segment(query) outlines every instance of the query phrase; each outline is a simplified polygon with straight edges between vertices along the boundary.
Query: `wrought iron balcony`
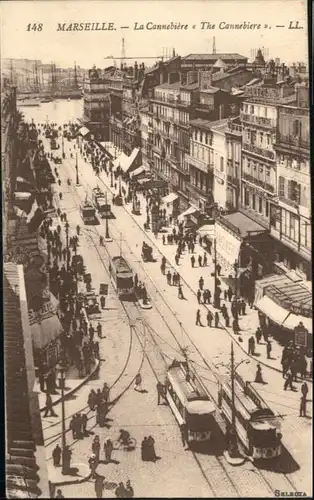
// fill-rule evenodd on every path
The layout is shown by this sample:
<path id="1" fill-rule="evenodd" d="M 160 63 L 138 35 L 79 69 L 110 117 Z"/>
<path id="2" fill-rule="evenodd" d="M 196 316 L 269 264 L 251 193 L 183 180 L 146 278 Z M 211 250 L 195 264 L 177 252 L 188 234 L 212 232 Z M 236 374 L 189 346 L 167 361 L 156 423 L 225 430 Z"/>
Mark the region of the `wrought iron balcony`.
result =
<path id="1" fill-rule="evenodd" d="M 185 160 L 193 166 L 198 169 L 205 173 L 208 173 L 209 171 L 213 171 L 213 166 L 212 164 L 208 164 L 200 160 L 199 160 L 192 156 L 188 154 L 185 155 Z"/>
<path id="2" fill-rule="evenodd" d="M 268 183 L 267 183 L 264 181 L 256 178 L 251 175 L 244 172 L 243 175 L 243 179 L 248 181 L 251 183 L 256 185 L 269 192 L 274 193 L 275 191 L 275 187 Z"/>
<path id="3" fill-rule="evenodd" d="M 275 147 L 280 147 L 281 145 L 287 148 L 287 147 L 292 149 L 299 148 L 305 149 L 309 150 L 310 146 L 310 140 L 308 139 L 301 138 L 301 136 L 284 135 L 284 134 L 277 133 L 276 136 L 276 140 Z"/>
<path id="4" fill-rule="evenodd" d="M 250 152 L 259 156 L 273 160 L 275 160 L 275 154 L 273 151 L 266 149 L 261 148 L 253 144 L 251 144 L 243 142 L 242 146 L 242 150 Z"/>
<path id="5" fill-rule="evenodd" d="M 253 115 L 242 113 L 241 112 L 240 117 L 242 122 L 245 122 L 263 127 L 265 127 L 269 129 L 275 129 L 275 123 L 273 119 L 269 118 L 261 117 Z"/>

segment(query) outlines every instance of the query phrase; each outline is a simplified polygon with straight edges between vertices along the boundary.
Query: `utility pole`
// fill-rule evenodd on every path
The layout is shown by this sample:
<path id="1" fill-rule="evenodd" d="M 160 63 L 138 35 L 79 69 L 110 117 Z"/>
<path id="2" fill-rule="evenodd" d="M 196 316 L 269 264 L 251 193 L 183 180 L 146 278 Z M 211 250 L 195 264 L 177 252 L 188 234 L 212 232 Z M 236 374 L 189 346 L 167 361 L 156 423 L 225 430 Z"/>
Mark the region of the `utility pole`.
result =
<path id="1" fill-rule="evenodd" d="M 60 370 L 61 377 L 60 381 L 61 385 L 61 398 L 62 420 L 62 474 L 66 474 L 67 472 L 67 461 L 65 460 L 66 438 L 65 417 L 65 407 L 64 394 L 65 382 L 64 373 L 64 369 L 62 366 Z"/>
<path id="2" fill-rule="evenodd" d="M 214 238 L 214 306 L 215 308 L 219 308 L 219 303 L 217 291 L 218 286 L 217 281 L 217 253 L 216 238 Z"/>
<path id="3" fill-rule="evenodd" d="M 76 171 L 76 185 L 78 186 L 80 185 L 79 181 L 78 166 L 78 154 L 76 151 L 76 163 L 75 167 Z"/>

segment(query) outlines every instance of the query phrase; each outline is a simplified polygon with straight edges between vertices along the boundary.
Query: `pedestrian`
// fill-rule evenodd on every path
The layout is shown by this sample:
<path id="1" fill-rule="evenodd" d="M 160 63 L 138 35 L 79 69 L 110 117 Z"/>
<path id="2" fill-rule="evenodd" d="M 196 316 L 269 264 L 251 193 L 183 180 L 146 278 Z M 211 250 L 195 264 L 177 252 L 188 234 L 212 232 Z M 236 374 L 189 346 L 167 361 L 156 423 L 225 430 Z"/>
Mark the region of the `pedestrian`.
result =
<path id="1" fill-rule="evenodd" d="M 301 386 L 301 391 L 302 395 L 306 398 L 309 390 L 308 387 L 307 383 L 306 382 L 302 382 L 304 383 Z"/>
<path id="2" fill-rule="evenodd" d="M 87 416 L 84 412 L 81 416 L 82 433 L 84 435 L 86 434 L 87 430 L 88 417 Z"/>
<path id="3" fill-rule="evenodd" d="M 47 392 L 46 401 L 46 407 L 44 415 L 44 417 L 46 417 L 48 416 L 48 412 L 50 412 L 50 417 L 57 417 L 57 414 L 54 412 L 53 407 L 52 400 L 50 392 Z"/>
<path id="4" fill-rule="evenodd" d="M 210 310 L 208 310 L 207 315 L 207 325 L 210 327 L 212 327 L 213 315 Z"/>
<path id="5" fill-rule="evenodd" d="M 194 268 L 195 264 L 195 258 L 193 254 L 190 259 L 191 263 L 191 267 Z"/>
<path id="6" fill-rule="evenodd" d="M 258 327 L 255 333 L 255 336 L 257 344 L 259 344 L 262 336 L 262 332 L 260 327 Z"/>
<path id="7" fill-rule="evenodd" d="M 293 375 L 290 368 L 289 368 L 286 374 L 286 379 L 284 385 L 284 390 L 288 390 L 287 389 L 289 386 L 290 390 L 293 390 L 293 383 L 292 385 L 293 379 Z"/>
<path id="8" fill-rule="evenodd" d="M 227 309 L 225 304 L 223 304 L 221 308 L 221 312 L 224 318 L 225 318 L 226 315 L 228 315 Z"/>
<path id="9" fill-rule="evenodd" d="M 271 355 L 272 347 L 271 343 L 268 339 L 266 346 L 267 355 L 267 359 L 271 359 Z"/>
<path id="10" fill-rule="evenodd" d="M 258 383 L 264 383 L 262 375 L 262 369 L 260 365 L 261 364 L 257 364 L 257 369 L 255 378 L 255 382 Z"/>
<path id="11" fill-rule="evenodd" d="M 220 276 L 221 270 L 221 265 L 218 263 L 216 266 L 217 275 Z"/>
<path id="12" fill-rule="evenodd" d="M 204 285 L 204 280 L 202 276 L 201 276 L 199 280 L 199 288 L 202 292 Z"/>
<path id="13" fill-rule="evenodd" d="M 202 294 L 200 289 L 198 289 L 197 294 L 197 298 L 198 304 L 201 304 L 201 298 Z"/>
<path id="14" fill-rule="evenodd" d="M 170 285 L 171 285 L 171 280 L 172 276 L 170 271 L 169 269 L 166 276 L 167 280 L 167 284 Z"/>
<path id="15" fill-rule="evenodd" d="M 162 241 L 163 245 L 165 245 L 166 239 L 164 233 L 162 236 Z"/>
<path id="16" fill-rule="evenodd" d="M 104 483 L 104 479 L 106 479 L 102 476 L 97 474 L 95 480 L 94 486 L 95 488 L 96 498 L 103 498 Z"/>
<path id="17" fill-rule="evenodd" d="M 240 330 L 239 326 L 238 319 L 234 318 L 233 321 L 232 325 L 233 333 L 236 335 L 238 335 Z"/>
<path id="18" fill-rule="evenodd" d="M 203 261 L 203 265 L 204 267 L 207 266 L 207 256 L 206 252 L 204 252 Z"/>
<path id="19" fill-rule="evenodd" d="M 141 444 L 141 457 L 142 461 L 147 461 L 149 460 L 148 455 L 148 449 L 147 442 L 148 438 L 146 437 L 145 436 Z"/>
<path id="20" fill-rule="evenodd" d="M 231 287 L 229 286 L 228 290 L 227 291 L 228 300 L 231 302 L 233 294 Z"/>
<path id="21" fill-rule="evenodd" d="M 255 355 L 255 340 L 253 336 L 250 337 L 251 341 L 251 354 L 254 355 Z"/>
<path id="22" fill-rule="evenodd" d="M 178 290 L 178 298 L 180 299 L 184 299 L 183 290 L 182 292 L 182 287 L 183 286 L 179 285 Z"/>
<path id="23" fill-rule="evenodd" d="M 62 490 L 61 489 L 57 489 L 56 494 L 54 498 L 65 498 L 62 493 Z"/>
<path id="24" fill-rule="evenodd" d="M 95 454 L 93 453 L 92 452 L 88 461 L 91 473 L 91 478 L 95 478 L 96 469 L 98 465 L 97 459 Z"/>
<path id="25" fill-rule="evenodd" d="M 228 313 L 227 314 L 226 313 L 224 317 L 225 321 L 225 324 L 226 328 L 229 328 L 230 324 L 230 321 Z"/>
<path id="26" fill-rule="evenodd" d="M 134 390 L 141 392 L 142 392 L 142 378 L 140 373 L 137 373 L 136 377 L 135 378 Z"/>
<path id="27" fill-rule="evenodd" d="M 92 412 L 95 408 L 96 398 L 96 393 L 93 388 L 89 393 L 88 400 L 88 405 L 91 411 L 92 409 Z"/>
<path id="28" fill-rule="evenodd" d="M 155 462 L 157 458 L 155 450 L 155 442 L 154 438 L 150 435 L 147 440 L 147 449 L 148 459 L 149 461 L 153 461 Z"/>
<path id="29" fill-rule="evenodd" d="M 217 311 L 216 310 L 214 318 L 215 324 L 215 328 L 219 328 L 219 315 Z"/>
<path id="30" fill-rule="evenodd" d="M 164 399 L 164 388 L 163 384 L 159 381 L 158 381 L 156 386 L 157 392 L 157 404 L 160 405 L 161 398 L 162 399 Z"/>
<path id="31" fill-rule="evenodd" d="M 198 263 L 199 267 L 202 267 L 202 257 L 200 254 L 198 257 Z"/>
<path id="32" fill-rule="evenodd" d="M 241 313 L 242 315 L 246 315 L 246 301 L 245 303 L 244 299 L 242 299 L 241 304 Z"/>
<path id="33" fill-rule="evenodd" d="M 131 484 L 130 480 L 127 480 L 125 490 L 125 498 L 127 498 L 129 499 L 134 497 L 134 490 Z"/>
<path id="34" fill-rule="evenodd" d="M 107 463 L 111 462 L 111 458 L 113 450 L 113 443 L 110 438 L 107 438 L 105 442 L 104 443 L 105 459 Z"/>
<path id="35" fill-rule="evenodd" d="M 300 412 L 299 416 L 302 417 L 306 417 L 306 405 L 307 401 L 305 396 L 303 394 L 300 399 Z"/>
<path id="36" fill-rule="evenodd" d="M 187 446 L 188 448 L 188 432 L 186 423 L 185 422 L 181 424 L 180 427 L 181 440 L 182 440 L 183 447 Z"/>
<path id="37" fill-rule="evenodd" d="M 105 382 L 103 386 L 102 393 L 104 401 L 107 403 L 109 402 L 109 399 L 110 389 L 107 383 Z"/>
<path id="38" fill-rule="evenodd" d="M 178 252 L 175 256 L 175 261 L 176 265 L 179 265 L 179 256 Z"/>
<path id="39" fill-rule="evenodd" d="M 106 309 L 105 308 L 106 301 L 105 296 L 102 295 L 100 298 L 100 302 L 101 306 L 102 309 Z"/>
<path id="40" fill-rule="evenodd" d="M 76 419 L 76 415 L 73 415 L 72 419 L 70 420 L 69 429 L 72 430 L 72 438 L 75 439 L 77 438 L 77 432 Z"/>
<path id="41" fill-rule="evenodd" d="M 101 339 L 102 337 L 102 324 L 101 326 L 100 322 L 98 322 L 97 327 L 97 333 L 99 338 Z"/>
<path id="42" fill-rule="evenodd" d="M 198 309 L 196 313 L 196 326 L 202 326 L 201 320 L 201 316 L 200 309 Z"/>
<path id="43" fill-rule="evenodd" d="M 120 482 L 118 486 L 115 491 L 115 494 L 117 498 L 126 498 L 126 491 L 123 482 Z"/>
<path id="44" fill-rule="evenodd" d="M 53 464 L 55 467 L 59 467 L 60 466 L 61 454 L 62 452 L 60 447 L 58 443 L 52 452 Z"/>

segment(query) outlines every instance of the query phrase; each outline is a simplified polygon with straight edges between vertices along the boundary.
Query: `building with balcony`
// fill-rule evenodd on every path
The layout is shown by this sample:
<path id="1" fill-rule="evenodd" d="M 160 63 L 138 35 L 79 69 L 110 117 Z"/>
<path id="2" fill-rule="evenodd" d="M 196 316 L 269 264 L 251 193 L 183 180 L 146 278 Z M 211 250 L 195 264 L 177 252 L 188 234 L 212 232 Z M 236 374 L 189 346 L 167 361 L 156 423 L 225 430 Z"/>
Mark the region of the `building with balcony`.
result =
<path id="1" fill-rule="evenodd" d="M 311 279 L 311 226 L 310 153 L 309 115 L 308 102 L 308 87 L 298 87 L 297 92 L 297 106 L 278 106 L 278 125 L 275 144 L 277 171 L 277 191 L 278 197 L 271 203 L 270 220 L 271 235 L 275 241 L 277 266 L 296 270 L 304 279 Z"/>
<path id="2" fill-rule="evenodd" d="M 156 178 L 162 179 L 168 182 L 170 191 L 177 191 L 180 201 L 179 210 L 183 211 L 189 207 L 189 198 L 186 184 L 189 176 L 188 165 L 185 161 L 185 154 L 189 153 L 189 124 L 195 113 L 195 105 L 197 101 L 198 87 L 198 83 L 183 86 L 179 81 L 172 83 L 167 83 L 155 87 L 154 92 L 154 96 L 150 101 L 153 114 L 152 119 L 153 130 L 152 161 L 151 165 Z"/>
<path id="3" fill-rule="evenodd" d="M 88 77 L 85 78 L 83 87 L 84 99 L 83 124 L 93 133 L 96 140 L 103 141 L 109 141 L 109 135 L 110 103 L 110 94 L 108 77 L 110 76 L 111 72 L 107 75 L 94 67 L 88 71 Z"/>
<path id="4" fill-rule="evenodd" d="M 3 190 L 4 194 L 3 199 L 4 203 L 3 218 L 4 237 L 3 240 L 4 252 L 5 254 L 8 244 L 7 240 L 8 234 L 8 222 L 12 209 L 12 203 L 16 177 L 17 145 L 17 119 L 16 96 L 16 88 L 10 85 L 9 81 L 5 77 L 2 83 L 1 81 L 1 159 Z"/>
<path id="5" fill-rule="evenodd" d="M 269 224 L 269 206 L 277 191 L 276 158 L 276 153 L 274 146 L 276 140 L 277 110 L 278 105 L 285 100 L 295 100 L 294 87 L 285 87 L 267 86 L 258 84 L 254 86 L 245 88 L 245 97 L 240 117 L 242 128 L 242 176 L 241 205 L 246 209 L 249 216 L 257 217 L 259 222 L 267 228 Z"/>

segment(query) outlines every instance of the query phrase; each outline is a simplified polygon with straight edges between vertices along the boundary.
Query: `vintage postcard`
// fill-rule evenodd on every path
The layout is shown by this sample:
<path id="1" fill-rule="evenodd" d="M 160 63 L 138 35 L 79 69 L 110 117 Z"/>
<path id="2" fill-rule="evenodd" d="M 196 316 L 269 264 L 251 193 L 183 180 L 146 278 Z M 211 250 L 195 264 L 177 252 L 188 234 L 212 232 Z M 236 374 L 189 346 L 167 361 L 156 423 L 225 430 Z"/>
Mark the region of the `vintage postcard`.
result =
<path id="1" fill-rule="evenodd" d="M 1 80 L 4 338 L 6 498 L 190 498 L 312 497 L 312 286 L 308 32 L 308 14 L 305 0 L 76 1 L 9 1 L 1 3 Z"/>

